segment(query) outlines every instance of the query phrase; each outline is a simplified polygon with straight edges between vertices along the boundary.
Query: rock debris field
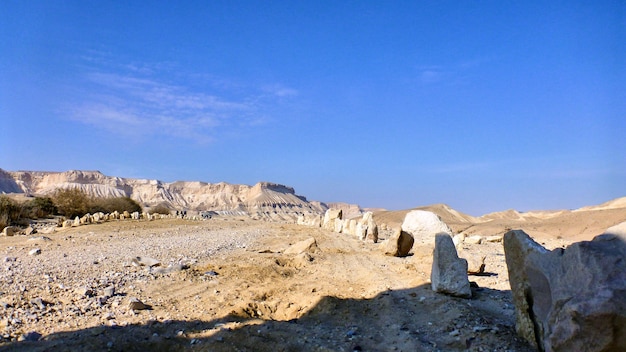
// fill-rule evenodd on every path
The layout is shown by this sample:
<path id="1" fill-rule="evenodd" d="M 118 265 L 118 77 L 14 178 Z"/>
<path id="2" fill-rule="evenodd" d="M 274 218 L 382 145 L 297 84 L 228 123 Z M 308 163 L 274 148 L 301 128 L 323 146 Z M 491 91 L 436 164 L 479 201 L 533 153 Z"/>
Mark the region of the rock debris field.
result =
<path id="1" fill-rule="evenodd" d="M 0 351 L 144 351 L 148 350 L 241 351 L 533 351 L 531 347 L 515 334 L 515 317 L 502 242 L 463 243 L 458 255 L 469 259 L 486 257 L 484 273 L 469 276 L 472 286 L 472 299 L 460 298 L 433 292 L 429 283 L 434 243 L 416 243 L 407 257 L 386 257 L 381 250 L 387 235 L 381 231 L 379 243 L 362 242 L 357 238 L 319 228 L 232 218 L 202 221 L 176 219 L 115 221 L 53 231 L 0 238 Z M 564 245 L 565 240 L 555 240 L 544 245 L 555 247 Z"/>

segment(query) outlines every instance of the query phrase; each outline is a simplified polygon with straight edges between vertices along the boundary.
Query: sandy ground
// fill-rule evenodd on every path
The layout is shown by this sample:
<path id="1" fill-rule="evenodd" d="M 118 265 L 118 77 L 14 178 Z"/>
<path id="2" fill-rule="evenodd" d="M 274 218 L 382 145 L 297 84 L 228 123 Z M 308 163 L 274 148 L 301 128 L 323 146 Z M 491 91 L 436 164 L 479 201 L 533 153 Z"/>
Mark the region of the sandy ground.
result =
<path id="1" fill-rule="evenodd" d="M 32 236 L 0 237 L 0 351 L 144 351 L 148 350 L 255 351 L 532 351 L 530 347 L 515 336 L 513 312 L 502 243 L 465 244 L 459 254 L 463 257 L 486 256 L 486 274 L 469 277 L 475 284 L 472 299 L 455 298 L 432 292 L 429 281 L 433 246 L 416 246 L 409 257 L 401 258 L 383 256 L 380 244 L 364 243 L 353 237 L 316 228 L 239 219 L 205 221 L 171 220 L 145 221 L 123 221 L 91 225 Z M 561 232 L 552 232 L 556 227 L 535 225 L 535 232 L 545 235 L 540 239 L 549 249 L 564 246 L 573 241 Z M 290 245 L 311 237 L 316 240 L 317 249 L 303 254 L 283 254 Z M 162 264 L 157 267 L 133 266 L 132 259 L 138 256 L 157 259 Z M 147 309 L 134 309 L 129 303 L 134 297 L 143 302 Z M 41 248 L 41 255 L 28 255 L 33 248 Z M 104 290 L 112 288 L 116 291 L 110 297 Z M 501 234 L 505 224 L 492 230 Z"/>

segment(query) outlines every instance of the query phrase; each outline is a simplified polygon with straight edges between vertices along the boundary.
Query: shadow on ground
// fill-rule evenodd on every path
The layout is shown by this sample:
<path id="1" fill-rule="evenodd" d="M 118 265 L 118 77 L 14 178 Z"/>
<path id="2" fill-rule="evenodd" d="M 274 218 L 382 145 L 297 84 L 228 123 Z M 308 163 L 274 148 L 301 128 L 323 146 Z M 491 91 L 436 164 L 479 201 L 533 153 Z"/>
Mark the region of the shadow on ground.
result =
<path id="1" fill-rule="evenodd" d="M 484 288 L 473 288 L 474 297 L 470 300 L 450 297 L 432 292 L 429 285 L 422 285 L 414 288 L 382 292 L 370 299 L 343 299 L 335 297 L 324 297 L 310 310 L 298 319 L 279 321 L 264 319 L 265 313 L 255 301 L 249 304 L 249 309 L 211 320 L 173 321 L 154 321 L 121 327 L 100 326 L 74 331 L 54 333 L 43 337 L 38 341 L 23 341 L 6 343 L 0 347 L 0 351 L 243 351 L 503 351 L 534 351 L 515 335 L 510 291 L 501 291 Z"/>

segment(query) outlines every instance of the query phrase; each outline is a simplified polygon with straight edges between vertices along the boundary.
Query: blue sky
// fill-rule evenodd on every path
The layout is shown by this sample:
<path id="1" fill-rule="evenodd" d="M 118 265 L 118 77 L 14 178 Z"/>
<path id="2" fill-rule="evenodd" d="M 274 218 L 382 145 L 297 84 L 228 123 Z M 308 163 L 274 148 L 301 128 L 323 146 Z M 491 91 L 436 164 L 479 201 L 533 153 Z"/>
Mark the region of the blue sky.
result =
<path id="1" fill-rule="evenodd" d="M 294 1 L 290 2 L 230 1 L 1 1 L 0 10 L 0 167 L 7 170 L 99 170 L 110 176 L 252 184 L 265 180 L 289 185 L 311 200 L 355 202 L 362 206 L 401 209 L 441 202 L 473 215 L 511 208 L 521 210 L 578 208 L 626 195 L 626 4 L 622 1 L 526 1 L 515 3 L 496 1 Z"/>

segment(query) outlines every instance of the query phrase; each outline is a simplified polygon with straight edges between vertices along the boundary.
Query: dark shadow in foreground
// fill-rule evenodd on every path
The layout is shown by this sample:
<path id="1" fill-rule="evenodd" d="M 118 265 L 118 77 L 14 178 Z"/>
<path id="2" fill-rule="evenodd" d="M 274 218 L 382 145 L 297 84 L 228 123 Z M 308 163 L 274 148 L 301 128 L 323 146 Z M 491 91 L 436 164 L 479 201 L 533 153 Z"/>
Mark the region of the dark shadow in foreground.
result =
<path id="1" fill-rule="evenodd" d="M 248 314 L 234 314 L 210 320 L 172 321 L 154 321 L 121 327 L 100 326 L 76 331 L 54 333 L 43 337 L 38 341 L 11 342 L 0 345 L 0 351 L 229 351 L 488 351 L 534 351 L 525 342 L 516 336 L 510 291 L 502 291 L 483 288 L 473 288 L 473 299 L 454 298 L 432 292 L 429 284 L 412 288 L 382 292 L 371 299 L 345 299 L 325 296 L 310 310 L 298 319 L 287 321 L 264 320 L 262 309 L 257 309 L 259 302 L 250 302 Z"/>

